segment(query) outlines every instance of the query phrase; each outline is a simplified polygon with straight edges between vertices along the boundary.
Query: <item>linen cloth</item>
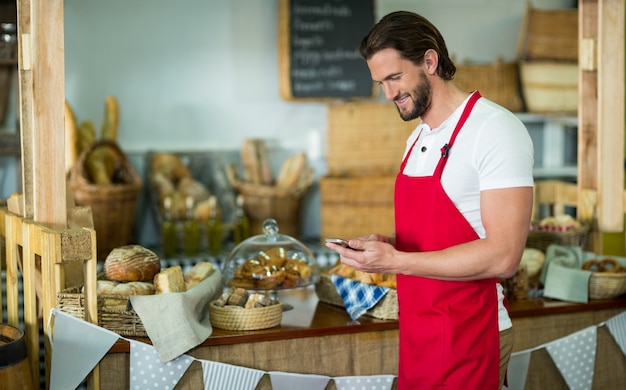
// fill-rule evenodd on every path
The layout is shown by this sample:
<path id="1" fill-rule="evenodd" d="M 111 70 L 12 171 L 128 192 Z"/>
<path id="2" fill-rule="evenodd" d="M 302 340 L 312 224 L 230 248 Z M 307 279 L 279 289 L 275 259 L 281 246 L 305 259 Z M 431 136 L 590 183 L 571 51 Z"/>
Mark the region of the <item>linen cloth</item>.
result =
<path id="1" fill-rule="evenodd" d="M 217 268 L 209 277 L 188 291 L 181 293 L 167 293 L 154 295 L 130 296 L 132 306 L 141 319 L 147 334 L 163 362 L 168 362 L 202 343 L 213 333 L 209 315 L 208 306 L 210 302 L 218 298 L 221 294 L 223 289 L 221 272 Z"/>
<path id="2" fill-rule="evenodd" d="M 568 247 L 555 244 L 551 244 L 546 250 L 546 256 L 544 265 L 541 276 L 541 280 L 544 285 L 544 296 L 550 298 L 579 303 L 587 303 L 589 294 L 588 289 L 591 272 L 586 270 L 581 269 L 585 261 L 585 255 L 580 247 Z"/>
<path id="3" fill-rule="evenodd" d="M 352 319 L 356 320 L 368 310 L 374 306 L 386 295 L 390 288 L 386 287 L 376 286 L 363 283 L 347 278 L 341 277 L 335 274 L 331 274 L 330 276 L 334 286 L 345 304 L 346 310 Z"/>

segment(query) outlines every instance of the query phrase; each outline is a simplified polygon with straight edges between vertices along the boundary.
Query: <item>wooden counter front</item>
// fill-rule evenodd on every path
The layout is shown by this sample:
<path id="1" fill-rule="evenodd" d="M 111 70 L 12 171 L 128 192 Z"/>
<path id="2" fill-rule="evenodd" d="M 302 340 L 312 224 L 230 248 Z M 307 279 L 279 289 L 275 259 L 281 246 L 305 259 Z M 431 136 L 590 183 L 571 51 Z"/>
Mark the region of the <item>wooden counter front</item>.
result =
<path id="1" fill-rule="evenodd" d="M 294 309 L 286 312 L 280 326 L 260 331 L 239 332 L 214 329 L 213 334 L 201 345 L 187 353 L 197 359 L 227 363 L 261 370 L 326 375 L 331 377 L 353 375 L 397 374 L 397 321 L 376 319 L 364 316 L 353 322 L 344 309 L 317 301 L 314 290 L 302 290 L 278 297 L 284 302 L 293 303 Z M 626 298 L 603 301 L 592 301 L 586 305 L 541 299 L 509 302 L 516 338 L 514 352 L 533 348 L 602 322 L 626 310 Z M 604 326 L 598 329 L 598 350 L 596 370 L 593 387 L 612 389 L 616 383 L 626 383 L 626 374 L 622 372 L 626 359 Z M 101 362 L 101 389 L 121 389 L 128 387 L 129 345 L 127 341 L 119 340 Z M 526 388 L 567 388 L 548 353 L 544 349 L 533 352 Z M 202 388 L 202 366 L 197 360 L 191 366 L 176 389 L 189 389 Z M 271 389 L 269 378 L 266 374 L 256 389 Z M 328 390 L 335 388 L 331 380 Z M 149 343 L 148 339 L 139 339 L 143 342 Z"/>

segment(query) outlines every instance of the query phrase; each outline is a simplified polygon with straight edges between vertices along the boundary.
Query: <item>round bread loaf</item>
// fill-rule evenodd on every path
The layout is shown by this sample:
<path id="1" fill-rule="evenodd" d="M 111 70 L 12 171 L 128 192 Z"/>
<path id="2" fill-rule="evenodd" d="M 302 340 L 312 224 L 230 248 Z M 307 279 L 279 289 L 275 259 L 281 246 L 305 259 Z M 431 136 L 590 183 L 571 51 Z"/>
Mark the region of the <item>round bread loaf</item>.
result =
<path id="1" fill-rule="evenodd" d="M 152 251 L 139 245 L 126 245 L 112 250 L 107 257 L 104 263 L 104 274 L 106 279 L 114 281 L 125 282 L 138 281 L 147 282 L 151 282 L 156 274 L 160 272 L 161 266 L 159 257 Z"/>

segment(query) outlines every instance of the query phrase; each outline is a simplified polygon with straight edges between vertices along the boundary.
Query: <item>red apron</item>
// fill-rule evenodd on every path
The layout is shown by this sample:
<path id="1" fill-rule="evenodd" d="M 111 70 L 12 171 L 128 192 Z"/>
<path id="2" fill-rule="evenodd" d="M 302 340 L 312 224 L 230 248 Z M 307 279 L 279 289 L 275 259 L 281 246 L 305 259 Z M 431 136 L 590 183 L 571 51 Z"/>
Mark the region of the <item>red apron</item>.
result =
<path id="1" fill-rule="evenodd" d="M 397 275 L 397 287 L 399 306 L 399 364 L 398 389 L 497 389 L 499 384 L 499 342 L 496 279 L 489 279 L 473 281 L 444 281 L 415 276 Z M 442 149 L 442 155 L 432 177 L 409 177 L 402 173 L 415 144 L 411 148 L 402 163 L 396 181 L 395 194 L 396 246 L 398 250 L 410 252 L 434 251 L 478 239 L 478 235 L 447 195 L 441 184 L 441 178 L 448 154 L 458 133 L 469 115 L 480 95 L 477 90 L 470 98 L 449 141 Z"/>

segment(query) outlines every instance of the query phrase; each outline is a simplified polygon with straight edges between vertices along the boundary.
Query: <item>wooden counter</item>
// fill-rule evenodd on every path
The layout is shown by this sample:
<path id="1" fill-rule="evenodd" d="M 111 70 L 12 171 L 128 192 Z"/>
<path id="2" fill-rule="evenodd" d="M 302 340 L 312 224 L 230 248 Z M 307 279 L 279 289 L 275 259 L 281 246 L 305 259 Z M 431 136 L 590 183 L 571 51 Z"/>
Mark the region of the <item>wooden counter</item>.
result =
<path id="1" fill-rule="evenodd" d="M 204 360 L 215 361 L 263 370 L 326 375 L 331 376 L 389 374 L 397 374 L 397 322 L 364 316 L 353 322 L 343 308 L 318 302 L 313 289 L 292 291 L 278 296 L 282 301 L 293 305 L 295 309 L 285 312 L 281 325 L 270 329 L 248 332 L 239 332 L 214 329 L 213 334 L 200 346 L 189 351 L 188 355 Z M 593 325 L 597 325 L 626 310 L 626 298 L 578 304 L 542 299 L 509 302 L 516 336 L 514 352 L 531 349 Z M 623 371 L 626 359 L 604 326 L 598 329 L 598 350 L 594 388 L 613 389 L 617 383 L 626 383 L 626 375 Z M 128 386 L 129 342 L 120 339 L 101 362 L 102 389 L 122 389 Z M 545 349 L 533 351 L 526 388 L 567 389 L 566 385 Z M 196 360 L 183 377 L 177 388 L 193 389 L 202 387 L 202 366 Z M 269 378 L 266 374 L 256 389 L 271 389 Z M 138 338 L 139 341 L 149 343 L 149 339 Z M 327 389 L 335 389 L 332 381 Z M 604 375 L 607 371 L 613 375 Z"/>

